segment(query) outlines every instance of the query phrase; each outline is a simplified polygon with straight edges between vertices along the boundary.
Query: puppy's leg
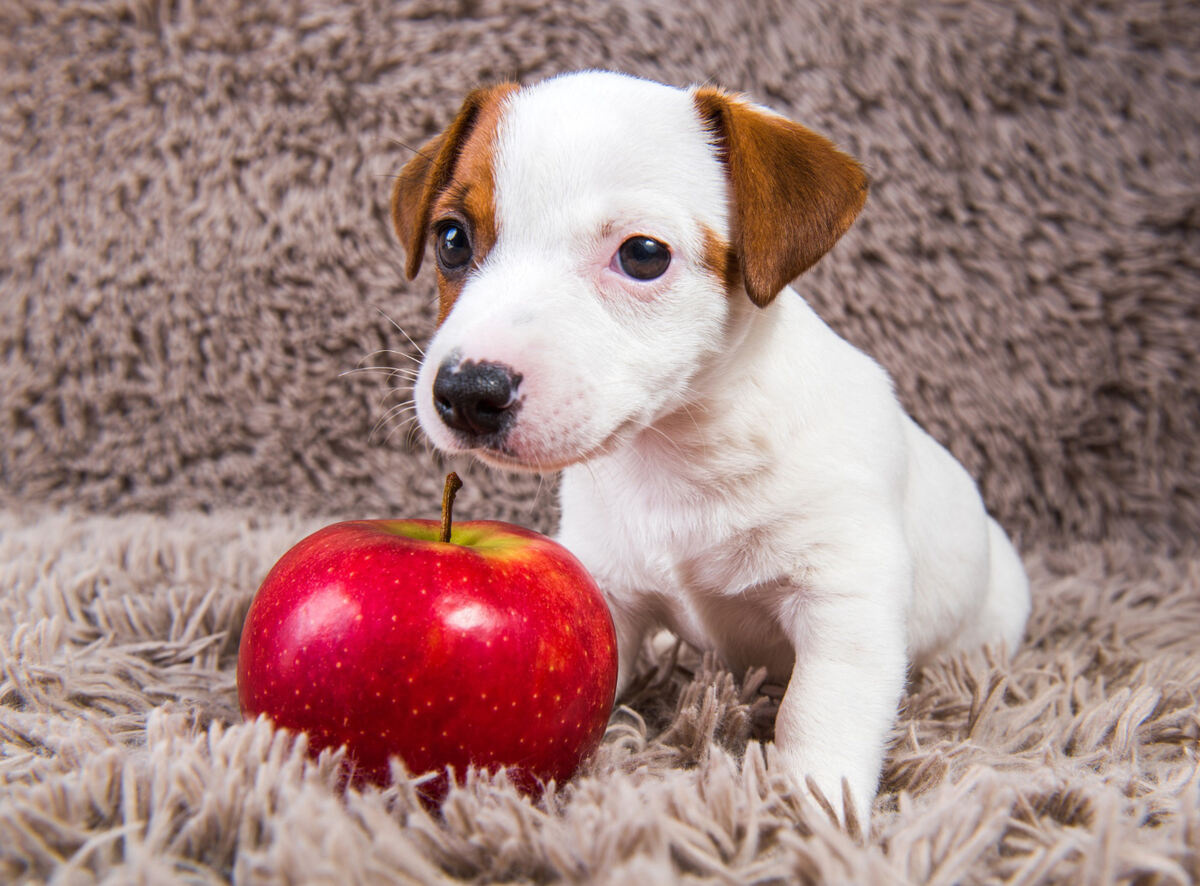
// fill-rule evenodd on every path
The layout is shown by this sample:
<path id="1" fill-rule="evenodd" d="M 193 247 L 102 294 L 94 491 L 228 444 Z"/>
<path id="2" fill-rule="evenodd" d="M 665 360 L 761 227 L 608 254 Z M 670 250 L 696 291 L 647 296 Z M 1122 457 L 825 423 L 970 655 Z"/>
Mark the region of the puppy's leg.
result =
<path id="1" fill-rule="evenodd" d="M 847 780 L 856 818 L 866 834 L 887 740 L 904 689 L 907 663 L 904 617 L 912 578 L 905 555 L 880 559 L 879 550 L 860 549 L 838 558 L 842 565 L 806 582 L 783 609 L 784 626 L 795 647 L 795 665 L 776 720 L 776 745 L 781 759 L 802 788 L 810 777 L 844 821 L 842 778 Z"/>
<path id="2" fill-rule="evenodd" d="M 990 642 L 996 645 L 1003 644 L 1009 653 L 1014 653 L 1020 645 L 1031 608 L 1030 586 L 1024 567 L 1015 547 L 1006 534 L 994 519 L 988 518 L 990 561 L 990 577 L 988 595 L 977 629 L 983 642 Z"/>
<path id="3" fill-rule="evenodd" d="M 629 684 L 636 666 L 637 658 L 650 626 L 650 621 L 642 616 L 637 608 L 616 603 L 609 598 L 609 606 L 616 632 L 618 656 L 618 674 L 616 692 L 616 698 L 620 698 Z"/>
<path id="4" fill-rule="evenodd" d="M 987 524 L 989 540 L 989 575 L 985 598 L 974 617 L 959 628 L 953 639 L 934 651 L 938 653 L 973 652 L 986 645 L 997 651 L 1004 649 L 1011 655 L 1019 649 L 1031 607 L 1030 586 L 1020 557 L 1012 543 L 994 519 L 989 518 Z"/>
<path id="5" fill-rule="evenodd" d="M 618 676 L 616 694 L 618 698 L 623 694 L 633 674 L 638 654 L 651 622 L 645 606 L 638 606 L 638 595 L 624 595 L 619 598 L 606 587 L 605 564 L 605 551 L 594 543 L 593 534 L 581 530 L 579 523 L 569 519 L 575 512 L 564 507 L 563 522 L 556 540 L 574 554 L 599 584 L 613 619 L 616 634 L 618 657 Z"/>

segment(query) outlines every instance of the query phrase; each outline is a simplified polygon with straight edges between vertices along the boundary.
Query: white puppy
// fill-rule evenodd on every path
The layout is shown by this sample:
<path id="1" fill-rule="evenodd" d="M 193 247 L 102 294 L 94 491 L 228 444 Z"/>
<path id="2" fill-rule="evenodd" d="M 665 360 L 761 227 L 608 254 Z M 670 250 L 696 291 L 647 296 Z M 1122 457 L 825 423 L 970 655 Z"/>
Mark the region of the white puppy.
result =
<path id="1" fill-rule="evenodd" d="M 698 648 L 716 650 L 733 669 L 761 665 L 788 687 L 776 723 L 776 747 L 800 786 L 810 777 L 841 813 L 844 781 L 865 827 L 909 664 L 943 651 L 1019 644 L 1030 604 L 1024 568 L 1004 532 L 986 513 L 974 483 L 957 461 L 903 413 L 884 369 L 833 332 L 787 284 L 821 257 L 848 228 L 866 199 L 867 180 L 859 166 L 822 137 L 759 106 L 712 88 L 680 89 L 612 73 L 583 72 L 520 88 L 509 84 L 473 91 L 450 126 L 405 166 L 394 186 L 393 221 L 407 252 L 409 278 L 418 272 L 428 241 L 436 258 L 441 313 L 414 390 L 419 421 L 437 448 L 472 453 L 495 466 L 562 472 L 560 541 L 580 558 L 607 594 L 618 633 L 621 689 L 648 630 L 665 626 Z"/>

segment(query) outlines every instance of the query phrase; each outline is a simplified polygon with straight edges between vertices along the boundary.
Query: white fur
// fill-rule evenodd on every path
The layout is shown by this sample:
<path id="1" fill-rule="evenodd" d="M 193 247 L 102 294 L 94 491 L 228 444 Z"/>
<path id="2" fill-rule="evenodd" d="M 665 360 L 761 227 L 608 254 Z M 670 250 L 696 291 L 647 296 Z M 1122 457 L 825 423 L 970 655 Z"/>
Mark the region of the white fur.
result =
<path id="1" fill-rule="evenodd" d="M 433 410 L 431 388 L 436 369 L 450 356 L 508 364 L 522 374 L 519 414 L 503 451 L 477 451 L 480 458 L 504 467 L 563 469 L 560 540 L 582 560 L 607 594 L 617 624 L 623 688 L 646 632 L 664 625 L 701 649 L 715 649 L 735 668 L 763 665 L 789 685 L 776 724 L 777 747 L 800 786 L 809 775 L 840 811 L 843 777 L 865 825 L 909 664 L 946 650 L 1019 644 L 1030 604 L 1025 572 L 1009 540 L 985 512 L 974 483 L 954 458 L 905 415 L 881 366 L 837 336 L 790 288 L 761 310 L 743 295 L 732 299 L 702 261 L 704 227 L 730 239 L 726 173 L 698 118 L 690 92 L 618 75 L 590 72 L 556 78 L 514 94 L 501 119 L 495 158 L 498 241 L 431 342 L 415 391 L 420 422 L 436 446 L 453 453 L 464 446 Z M 664 277 L 650 283 L 627 280 L 609 266 L 618 245 L 635 232 L 670 243 L 673 261 Z"/>

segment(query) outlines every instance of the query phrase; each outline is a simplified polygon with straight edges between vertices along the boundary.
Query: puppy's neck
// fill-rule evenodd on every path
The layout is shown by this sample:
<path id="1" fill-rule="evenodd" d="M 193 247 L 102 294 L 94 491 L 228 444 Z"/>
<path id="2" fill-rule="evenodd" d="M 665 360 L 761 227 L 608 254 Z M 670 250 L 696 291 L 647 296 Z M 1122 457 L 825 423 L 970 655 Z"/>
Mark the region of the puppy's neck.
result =
<path id="1" fill-rule="evenodd" d="M 779 458 L 778 387 L 789 385 L 788 376 L 804 372 L 802 357 L 809 317 L 816 318 L 798 295 L 788 289 L 766 308 L 757 308 L 747 298 L 735 303 L 720 344 L 690 382 L 686 399 L 664 413 L 605 460 L 604 470 L 613 470 L 644 483 L 692 487 L 694 496 L 726 489 L 745 489 L 748 476 L 768 473 Z M 796 384 L 795 398 L 804 397 L 804 385 Z"/>

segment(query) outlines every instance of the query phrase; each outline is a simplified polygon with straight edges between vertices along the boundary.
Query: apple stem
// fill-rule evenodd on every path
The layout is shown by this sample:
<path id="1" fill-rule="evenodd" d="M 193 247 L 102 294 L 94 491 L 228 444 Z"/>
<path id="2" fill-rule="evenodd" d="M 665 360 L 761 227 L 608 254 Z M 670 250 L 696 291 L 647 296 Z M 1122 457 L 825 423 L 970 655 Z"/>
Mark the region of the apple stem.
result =
<path id="1" fill-rule="evenodd" d="M 457 492 L 463 485 L 461 480 L 455 472 L 450 472 L 446 478 L 442 506 L 441 542 L 450 543 L 451 533 L 452 511 L 454 499 Z"/>

